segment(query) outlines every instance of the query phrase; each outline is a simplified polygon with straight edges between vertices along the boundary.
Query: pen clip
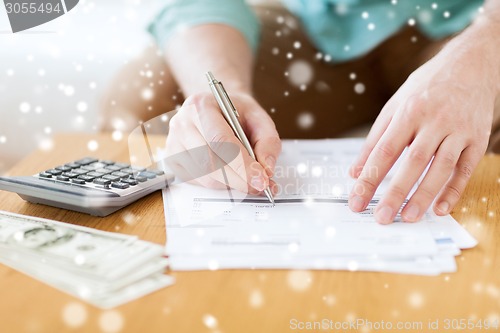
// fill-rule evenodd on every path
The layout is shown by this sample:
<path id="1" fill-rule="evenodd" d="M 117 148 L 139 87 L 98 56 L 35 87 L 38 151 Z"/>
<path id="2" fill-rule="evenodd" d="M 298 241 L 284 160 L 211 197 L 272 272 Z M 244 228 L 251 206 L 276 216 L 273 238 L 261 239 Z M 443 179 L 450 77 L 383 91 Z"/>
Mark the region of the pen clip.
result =
<path id="1" fill-rule="evenodd" d="M 229 97 L 221 81 L 217 82 L 220 84 L 223 92 L 227 100 L 230 104 L 234 113 L 237 116 L 235 117 L 239 117 L 239 115 L 235 107 L 232 102 L 232 101 Z"/>

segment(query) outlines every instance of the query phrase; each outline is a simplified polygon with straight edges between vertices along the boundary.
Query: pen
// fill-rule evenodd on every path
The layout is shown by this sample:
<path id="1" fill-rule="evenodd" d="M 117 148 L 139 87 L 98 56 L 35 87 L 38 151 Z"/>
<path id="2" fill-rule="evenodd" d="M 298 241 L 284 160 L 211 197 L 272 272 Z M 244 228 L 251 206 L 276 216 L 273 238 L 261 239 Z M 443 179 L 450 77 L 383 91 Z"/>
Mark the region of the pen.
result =
<path id="1" fill-rule="evenodd" d="M 210 88 L 221 110 L 224 117 L 234 132 L 238 139 L 246 149 L 252 158 L 257 161 L 255 154 L 249 141 L 243 130 L 243 129 L 238 119 L 239 115 L 228 95 L 221 82 L 216 80 L 212 73 L 209 71 L 205 74 L 208 80 Z M 269 200 L 274 205 L 275 203 L 270 188 L 268 187 L 263 191 Z"/>

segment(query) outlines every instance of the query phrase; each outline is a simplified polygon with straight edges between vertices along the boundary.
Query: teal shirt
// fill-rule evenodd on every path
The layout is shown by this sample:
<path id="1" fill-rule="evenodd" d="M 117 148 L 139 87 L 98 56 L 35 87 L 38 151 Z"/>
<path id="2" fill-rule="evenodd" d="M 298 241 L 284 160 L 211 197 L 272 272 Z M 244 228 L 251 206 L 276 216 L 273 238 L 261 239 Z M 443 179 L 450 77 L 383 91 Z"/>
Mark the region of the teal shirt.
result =
<path id="1" fill-rule="evenodd" d="M 309 37 L 319 50 L 330 56 L 333 62 L 342 62 L 364 55 L 406 25 L 415 25 L 423 34 L 432 39 L 439 39 L 457 33 L 469 25 L 483 4 L 484 0 L 314 0 L 282 0 L 283 4 L 300 19 Z M 205 23 L 220 23 L 229 25 L 239 30 L 245 37 L 253 49 L 257 49 L 259 37 L 259 22 L 252 10 L 243 0 L 173 0 L 165 7 L 148 29 L 162 48 L 172 35 L 181 29 Z"/>

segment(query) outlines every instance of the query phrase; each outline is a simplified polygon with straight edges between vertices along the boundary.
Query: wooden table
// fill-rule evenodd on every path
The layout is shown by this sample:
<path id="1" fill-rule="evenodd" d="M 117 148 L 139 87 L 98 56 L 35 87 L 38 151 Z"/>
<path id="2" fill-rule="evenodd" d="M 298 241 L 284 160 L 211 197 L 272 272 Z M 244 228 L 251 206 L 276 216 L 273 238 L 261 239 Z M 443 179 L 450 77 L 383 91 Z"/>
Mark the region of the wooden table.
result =
<path id="1" fill-rule="evenodd" d="M 320 330 L 293 329 L 297 322 L 331 320 L 339 322 L 360 319 L 371 321 L 373 325 L 393 324 L 394 330 L 398 322 L 421 322 L 424 328 L 400 330 L 406 332 L 432 332 L 427 327 L 429 321 L 439 320 L 439 332 L 495 332 L 499 329 L 444 330 L 445 319 L 500 320 L 500 199 L 500 156 L 485 156 L 476 170 L 462 199 L 452 214 L 462 224 L 479 240 L 479 245 L 458 257 L 458 272 L 434 277 L 362 272 L 324 271 L 292 271 L 246 270 L 173 273 L 177 280 L 175 285 L 113 310 L 102 311 L 4 266 L 0 266 L 0 332 L 154 332 L 173 333 L 224 332 L 316 332 Z M 106 218 L 99 218 L 54 208 L 26 203 L 14 194 L 0 192 L 0 210 L 47 218 L 105 230 L 137 235 L 143 239 L 161 244 L 165 242 L 164 214 L 161 193 L 156 193 Z M 96 136 L 80 135 L 57 135 L 52 151 L 38 151 L 30 155 L 11 170 L 10 175 L 28 175 L 86 155 L 118 160 L 128 161 L 128 152 L 126 141 L 116 142 L 106 135 Z M 98 150 L 90 152 L 87 143 L 92 140 L 98 141 Z M 333 328 L 324 332 L 355 332 L 355 329 L 337 330 Z M 387 329 L 371 330 L 365 327 L 360 332 L 387 332 Z"/>

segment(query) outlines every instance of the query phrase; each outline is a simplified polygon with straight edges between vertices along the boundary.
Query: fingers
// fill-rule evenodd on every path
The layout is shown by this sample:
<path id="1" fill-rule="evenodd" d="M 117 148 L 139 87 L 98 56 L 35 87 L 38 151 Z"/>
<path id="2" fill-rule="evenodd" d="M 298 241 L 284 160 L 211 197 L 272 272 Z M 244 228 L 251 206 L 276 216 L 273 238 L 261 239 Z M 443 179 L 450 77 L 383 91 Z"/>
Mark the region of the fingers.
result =
<path id="1" fill-rule="evenodd" d="M 350 176 L 354 178 L 358 178 L 368 158 L 376 144 L 384 133 L 392 120 L 393 110 L 396 106 L 395 106 L 394 98 L 388 102 L 379 115 L 371 128 L 364 145 L 358 158 L 352 165 L 349 171 Z"/>
<path id="2" fill-rule="evenodd" d="M 385 132 L 372 150 L 349 196 L 349 206 L 353 211 L 358 212 L 364 210 L 370 201 L 381 182 L 397 159 L 401 154 L 405 147 L 411 140 L 413 134 L 413 130 L 402 125 L 397 121 L 392 121 Z"/>
<path id="3" fill-rule="evenodd" d="M 273 177 L 277 159 L 281 151 L 281 140 L 276 136 L 271 137 L 267 137 L 259 138 L 254 144 L 254 151 L 259 162 L 265 169 L 266 172 L 269 177 Z"/>
<path id="4" fill-rule="evenodd" d="M 204 98 L 198 101 L 196 109 L 196 114 L 190 116 L 198 119 L 194 123 L 200 133 L 206 142 L 211 146 L 214 151 L 230 168 L 239 178 L 244 180 L 246 184 L 255 190 L 261 192 L 269 186 L 269 179 L 262 165 L 253 159 L 234 135 L 233 131 L 220 112 L 213 96 L 209 96 L 212 98 Z M 224 150 L 230 144 L 235 147 L 239 147 L 240 153 L 237 158 L 231 160 L 227 158 L 227 151 Z M 249 191 L 248 187 L 243 190 L 239 184 L 237 189 L 245 192 Z"/>
<path id="5" fill-rule="evenodd" d="M 203 138 L 190 122 L 183 121 L 180 117 L 171 122 L 171 129 L 174 133 L 177 132 L 189 133 L 185 140 L 180 140 L 179 135 L 168 135 L 166 144 L 168 157 L 164 161 L 165 165 L 181 180 L 210 188 L 219 189 L 223 189 L 227 187 L 224 183 L 213 177 L 215 170 L 213 161 L 213 154 Z"/>
<path id="6" fill-rule="evenodd" d="M 409 148 L 401 166 L 392 180 L 386 192 L 375 209 L 375 218 L 378 223 L 385 224 L 392 223 L 409 193 L 424 171 L 441 143 L 440 136 L 433 135 L 430 133 L 423 132 L 417 136 Z M 406 214 L 413 214 L 415 209 L 411 208 Z M 420 214 L 419 210 L 416 214 Z"/>
<path id="7" fill-rule="evenodd" d="M 244 117 L 245 128 L 250 142 L 254 148 L 254 152 L 259 162 L 264 168 L 269 177 L 273 177 L 276 162 L 281 152 L 282 145 L 274 123 L 267 113 L 256 103 L 252 103 L 251 110 L 246 110 L 243 117 Z"/>
<path id="8" fill-rule="evenodd" d="M 240 147 L 234 143 L 222 142 L 215 147 L 213 144 L 207 144 L 205 139 L 194 125 L 187 122 L 183 129 L 183 133 L 189 133 L 189 135 L 183 135 L 183 139 L 176 144 L 182 147 L 183 153 L 175 155 L 175 162 L 182 165 L 183 168 L 182 173 L 186 173 L 200 185 L 210 188 L 219 189 L 224 189 L 229 185 L 233 188 L 242 192 L 246 192 L 257 195 L 260 191 L 249 186 L 246 181 L 237 174 L 228 166 L 227 160 L 231 161 L 234 159 L 241 159 Z M 218 150 L 226 160 L 224 160 L 217 154 Z M 223 168 L 226 175 L 221 172 Z M 212 148 L 217 150 L 213 152 Z"/>
<path id="9" fill-rule="evenodd" d="M 449 136 L 443 142 L 439 147 L 428 171 L 421 183 L 404 208 L 401 213 L 404 221 L 413 222 L 420 220 L 453 172 L 465 144 Z"/>
<path id="10" fill-rule="evenodd" d="M 280 189 L 278 184 L 273 180 L 271 178 L 269 186 L 272 194 L 275 196 L 278 194 L 279 194 Z"/>
<path id="11" fill-rule="evenodd" d="M 190 173 L 192 177 L 198 184 L 208 188 L 219 189 L 226 189 L 228 185 L 242 192 L 252 192 L 245 181 L 233 174 L 227 175 L 231 172 L 231 168 L 225 168 L 226 176 L 223 175 L 222 170 L 226 165 L 225 161 L 221 160 L 219 156 L 214 153 L 196 128 L 188 132 L 193 133 L 184 142 L 185 151 L 187 152 L 189 161 L 185 161 L 183 165 Z"/>
<path id="12" fill-rule="evenodd" d="M 454 169 L 451 177 L 445 185 L 436 201 L 434 208 L 434 212 L 438 215 L 445 215 L 450 213 L 450 212 L 457 203 L 465 188 L 471 176 L 473 171 L 479 162 L 485 151 L 469 145 L 462 153 Z"/>

